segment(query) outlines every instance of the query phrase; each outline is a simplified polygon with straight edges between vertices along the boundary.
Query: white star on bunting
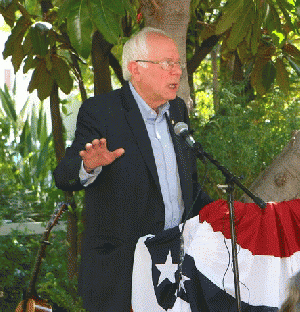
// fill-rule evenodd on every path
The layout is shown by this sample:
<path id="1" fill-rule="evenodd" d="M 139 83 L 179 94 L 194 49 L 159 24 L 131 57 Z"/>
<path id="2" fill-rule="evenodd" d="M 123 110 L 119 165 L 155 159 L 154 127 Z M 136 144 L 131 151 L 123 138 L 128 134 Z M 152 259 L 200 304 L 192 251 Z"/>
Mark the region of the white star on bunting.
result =
<path id="1" fill-rule="evenodd" d="M 158 286 L 166 279 L 168 279 L 171 283 L 175 283 L 176 282 L 175 277 L 175 272 L 176 272 L 178 268 L 178 264 L 173 264 L 172 261 L 171 250 L 170 250 L 165 263 L 163 264 L 155 264 L 157 268 L 161 273 L 159 279 L 158 283 L 157 287 Z"/>

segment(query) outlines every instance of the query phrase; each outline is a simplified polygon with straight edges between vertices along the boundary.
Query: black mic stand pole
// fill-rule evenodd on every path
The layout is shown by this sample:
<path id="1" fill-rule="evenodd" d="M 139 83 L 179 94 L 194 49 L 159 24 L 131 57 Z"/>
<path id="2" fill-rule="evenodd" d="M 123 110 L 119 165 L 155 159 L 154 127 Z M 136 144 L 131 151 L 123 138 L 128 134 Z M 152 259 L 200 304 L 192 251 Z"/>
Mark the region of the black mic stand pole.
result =
<path id="1" fill-rule="evenodd" d="M 188 146 L 191 147 L 196 156 L 201 160 L 205 158 L 209 160 L 213 164 L 221 171 L 224 176 L 226 181 L 226 185 L 222 187 L 227 191 L 228 197 L 228 203 L 230 215 L 230 230 L 231 234 L 232 254 L 233 268 L 234 276 L 235 294 L 237 302 L 237 308 L 238 312 L 241 312 L 241 300 L 239 282 L 239 274 L 237 256 L 237 244 L 235 226 L 234 203 L 234 199 L 233 195 L 234 189 L 234 184 L 238 185 L 258 206 L 262 209 L 266 207 L 266 203 L 261 199 L 253 194 L 250 190 L 243 186 L 238 177 L 234 176 L 230 171 L 223 166 L 209 154 L 204 151 L 200 143 L 195 142 L 192 147 L 187 143 Z"/>

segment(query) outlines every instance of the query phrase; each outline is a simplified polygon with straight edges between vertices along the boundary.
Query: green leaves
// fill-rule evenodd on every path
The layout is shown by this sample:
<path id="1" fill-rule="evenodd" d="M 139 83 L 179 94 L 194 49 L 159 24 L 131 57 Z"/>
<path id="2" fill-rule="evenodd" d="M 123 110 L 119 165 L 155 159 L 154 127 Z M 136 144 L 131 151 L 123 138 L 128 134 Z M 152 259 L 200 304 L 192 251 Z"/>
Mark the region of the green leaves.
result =
<path id="1" fill-rule="evenodd" d="M 255 16 L 253 3 L 251 1 L 247 1 L 243 7 L 239 11 L 240 15 L 239 15 L 237 20 L 236 21 L 233 25 L 228 38 L 226 42 L 226 45 L 229 50 L 235 50 L 239 43 L 242 42 L 247 33 L 248 31 L 249 33 L 249 27 L 251 30 L 252 22 Z"/>
<path id="2" fill-rule="evenodd" d="M 78 53 L 80 55 L 86 59 L 90 54 L 92 45 L 92 39 L 93 27 L 92 22 L 90 18 L 90 15 L 87 4 L 87 0 L 83 0 L 81 1 L 71 1 L 72 5 L 68 14 L 67 20 L 67 24 L 68 34 L 72 45 Z"/>
<path id="3" fill-rule="evenodd" d="M 17 115 L 15 109 L 13 100 L 9 94 L 7 86 L 5 84 L 5 90 L 4 92 L 1 88 L 0 91 L 0 98 L 4 111 L 10 120 L 11 120 L 15 123 L 17 120 Z"/>
<path id="4" fill-rule="evenodd" d="M 42 56 L 43 57 L 47 54 L 49 45 L 49 40 L 48 33 L 49 31 L 52 27 L 52 25 L 48 23 L 38 22 L 34 24 L 33 24 L 29 30 L 29 34 L 31 41 L 33 49 L 33 53 L 36 55 Z"/>
<path id="5" fill-rule="evenodd" d="M 12 56 L 12 62 L 14 67 L 14 71 L 17 72 L 25 55 L 24 54 L 22 44 L 23 38 L 26 32 L 30 25 L 30 24 L 23 16 L 18 19 L 18 20 L 15 27 L 12 30 L 12 32 L 5 44 L 5 48 L 3 52 L 3 56 L 5 60 L 8 56 Z"/>
<path id="6" fill-rule="evenodd" d="M 65 94 L 69 94 L 71 91 L 73 87 L 73 80 L 70 75 L 69 70 L 68 64 L 61 58 L 55 55 L 51 58 L 52 65 L 51 76 L 56 82 L 60 88 Z"/>
<path id="7" fill-rule="evenodd" d="M 276 69 L 272 61 L 268 61 L 264 66 L 262 72 L 262 81 L 263 85 L 267 92 L 269 90 L 275 79 L 276 71 Z"/>
<path id="8" fill-rule="evenodd" d="M 240 14 L 243 4 L 244 0 L 229 0 L 225 6 L 223 10 L 223 13 L 216 26 L 216 35 L 219 35 L 223 33 L 230 28 L 237 19 Z M 250 0 L 245 0 L 248 1 Z"/>
<path id="9" fill-rule="evenodd" d="M 49 61 L 50 67 L 45 58 L 38 60 L 38 64 L 34 71 L 29 84 L 28 89 L 30 93 L 37 89 L 38 96 L 41 101 L 47 98 L 50 94 L 53 87 L 54 80 L 64 93 L 69 94 L 73 87 L 73 79 L 71 78 L 68 65 L 63 59 L 56 55 L 53 55 Z"/>
<path id="10" fill-rule="evenodd" d="M 289 92 L 289 75 L 287 71 L 283 61 L 282 58 L 277 57 L 275 65 L 276 69 L 276 80 L 281 90 L 286 94 Z"/>
<path id="11" fill-rule="evenodd" d="M 132 16 L 134 13 L 132 7 L 130 4 L 129 0 L 117 0 L 113 1 L 107 0 L 66 0 L 63 4 L 58 13 L 59 25 L 66 19 L 67 23 L 68 34 L 72 45 L 79 55 L 86 58 L 90 55 L 92 44 L 92 36 L 96 28 L 99 31 L 109 43 L 116 44 L 118 41 L 122 33 L 121 23 L 121 19 L 128 11 Z"/>

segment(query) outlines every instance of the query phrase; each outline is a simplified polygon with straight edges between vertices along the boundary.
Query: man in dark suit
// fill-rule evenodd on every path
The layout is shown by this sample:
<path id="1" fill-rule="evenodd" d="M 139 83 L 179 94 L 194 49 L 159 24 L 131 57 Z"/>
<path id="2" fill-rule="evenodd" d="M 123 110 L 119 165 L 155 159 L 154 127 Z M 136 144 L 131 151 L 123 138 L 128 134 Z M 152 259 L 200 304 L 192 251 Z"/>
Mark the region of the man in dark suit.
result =
<path id="1" fill-rule="evenodd" d="M 198 193 L 198 198 L 190 217 L 196 215 L 200 209 L 211 201 L 208 195 L 201 191 L 197 182 L 196 161 L 188 147 L 174 134 L 173 125 L 180 121 L 188 123 L 187 109 L 182 99 L 176 97 L 183 68 L 177 48 L 173 40 L 160 30 L 146 28 L 126 43 L 123 50 L 123 70 L 124 78 L 129 81 L 120 89 L 89 99 L 83 103 L 79 111 L 74 141 L 61 162 L 54 171 L 54 175 L 57 187 L 67 191 L 74 191 L 85 188 L 86 210 L 85 232 L 82 251 L 79 285 L 80 294 L 83 298 L 84 306 L 88 311 L 129 312 L 131 304 L 131 278 L 135 245 L 139 237 L 149 234 L 155 234 L 166 229 L 177 226 L 187 214 Z"/>

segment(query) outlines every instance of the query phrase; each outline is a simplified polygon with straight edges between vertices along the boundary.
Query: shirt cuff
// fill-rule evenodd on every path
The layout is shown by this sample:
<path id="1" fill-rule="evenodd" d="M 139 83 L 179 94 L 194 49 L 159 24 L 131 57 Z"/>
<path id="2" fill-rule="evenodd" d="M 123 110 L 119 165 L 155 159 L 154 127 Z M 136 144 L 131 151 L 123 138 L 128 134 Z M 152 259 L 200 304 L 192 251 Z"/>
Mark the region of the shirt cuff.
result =
<path id="1" fill-rule="evenodd" d="M 95 180 L 102 170 L 102 166 L 96 167 L 91 173 L 87 173 L 83 165 L 83 160 L 81 163 L 81 167 L 79 172 L 79 176 L 81 184 L 85 187 L 89 185 L 90 184 L 95 181 Z"/>

